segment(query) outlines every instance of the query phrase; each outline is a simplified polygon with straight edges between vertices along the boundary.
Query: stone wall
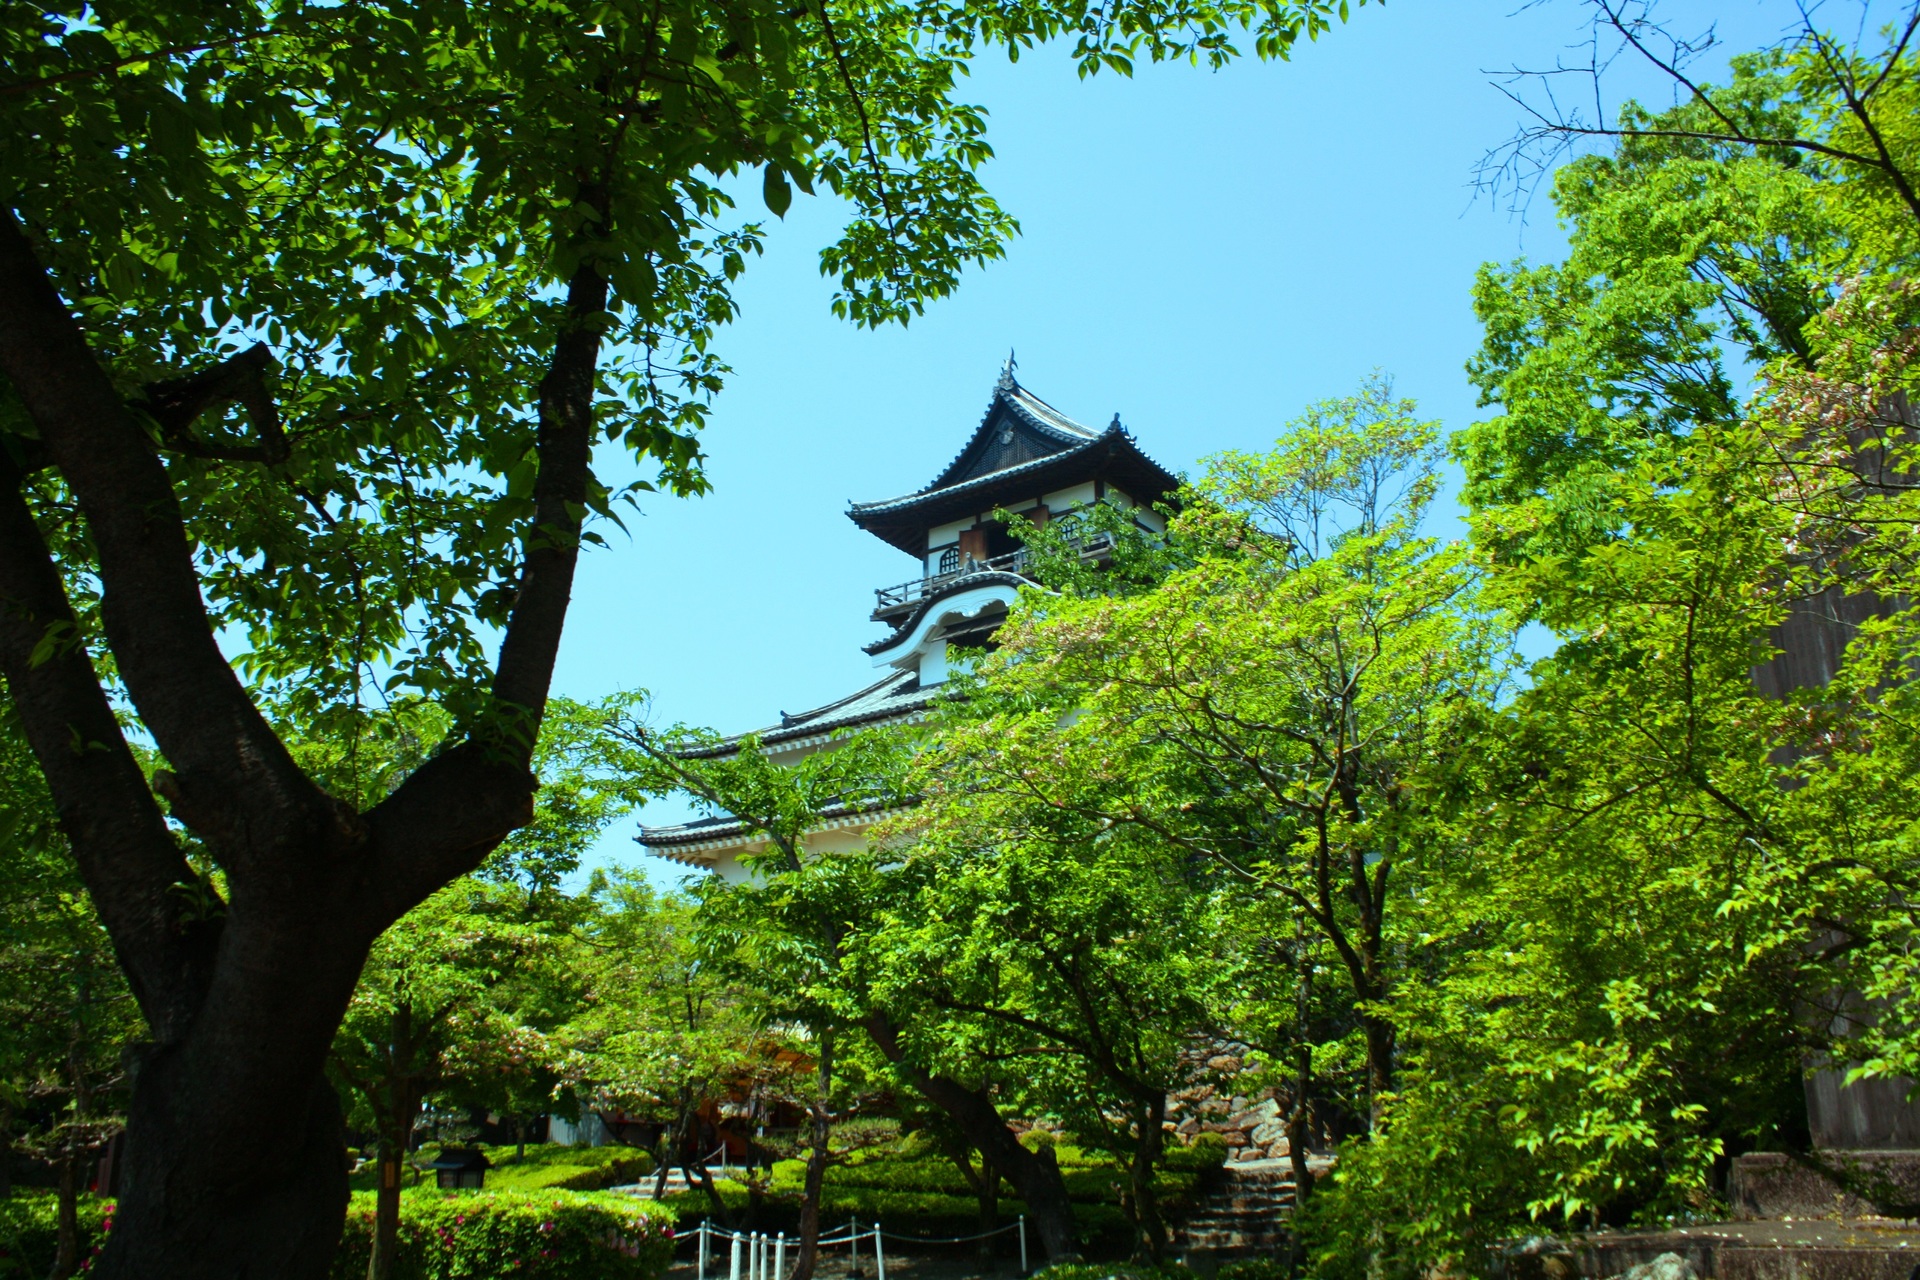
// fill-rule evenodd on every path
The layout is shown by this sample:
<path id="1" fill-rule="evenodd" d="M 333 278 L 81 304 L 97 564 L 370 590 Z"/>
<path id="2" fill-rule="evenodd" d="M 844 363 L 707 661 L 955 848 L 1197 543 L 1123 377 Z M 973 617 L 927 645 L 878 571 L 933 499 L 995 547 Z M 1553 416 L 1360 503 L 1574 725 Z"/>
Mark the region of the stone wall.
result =
<path id="1" fill-rule="evenodd" d="M 1168 1122 L 1184 1140 L 1205 1132 L 1218 1134 L 1229 1148 L 1229 1162 L 1286 1158 L 1291 1150 L 1285 1131 L 1285 1104 L 1271 1088 L 1252 1094 L 1233 1093 L 1234 1079 L 1243 1069 L 1240 1056 L 1220 1053 L 1205 1060 L 1206 1076 L 1217 1083 L 1198 1083 L 1169 1096 Z"/>

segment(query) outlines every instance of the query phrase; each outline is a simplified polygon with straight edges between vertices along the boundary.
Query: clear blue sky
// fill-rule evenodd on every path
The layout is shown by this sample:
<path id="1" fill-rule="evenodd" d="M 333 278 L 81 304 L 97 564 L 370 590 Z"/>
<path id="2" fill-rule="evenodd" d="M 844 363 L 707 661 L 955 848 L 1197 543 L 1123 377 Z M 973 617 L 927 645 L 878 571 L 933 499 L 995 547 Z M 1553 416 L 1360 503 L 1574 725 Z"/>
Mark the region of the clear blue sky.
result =
<path id="1" fill-rule="evenodd" d="M 1564 243 L 1543 200 L 1527 225 L 1470 190 L 1475 160 L 1511 135 L 1519 115 L 1486 73 L 1550 63 L 1583 37 L 1585 9 L 1569 0 L 1523 9 L 1520 0 L 1397 0 L 1356 10 L 1352 21 L 1280 64 L 1243 63 L 1216 74 L 1182 65 L 1079 81 L 1062 50 L 1032 52 L 1014 66 L 995 54 L 976 66 L 968 96 L 990 109 L 995 152 L 986 184 L 1024 227 L 1005 260 L 969 274 L 959 293 L 905 330 L 861 331 L 832 318 L 816 255 L 838 226 L 831 202 L 799 198 L 737 288 L 743 314 L 718 344 L 734 371 L 706 435 L 714 493 L 696 501 L 654 497 L 583 564 L 561 658 L 556 690 L 583 699 L 637 686 L 653 691 L 658 717 L 742 731 L 852 692 L 877 677 L 859 646 L 882 633 L 868 618 L 875 588 L 912 577 L 916 563 L 851 525 L 845 505 L 919 489 L 952 457 L 979 419 L 1008 348 L 1017 349 L 1021 382 L 1071 416 L 1098 426 L 1118 412 L 1148 453 L 1177 471 L 1224 447 L 1262 448 L 1305 403 L 1346 392 L 1377 366 L 1452 430 L 1476 416 L 1463 366 L 1479 340 L 1468 289 L 1480 262 L 1559 255 Z M 1773 41 L 1793 14 L 1781 0 L 1686 1 L 1664 7 L 1683 32 L 1715 22 L 1730 51 Z M 629 823 L 602 840 L 597 861 L 641 861 Z M 1666 89 L 1631 71 L 1616 81 L 1664 101 Z M 685 811 L 656 807 L 647 822 L 677 821 Z"/>

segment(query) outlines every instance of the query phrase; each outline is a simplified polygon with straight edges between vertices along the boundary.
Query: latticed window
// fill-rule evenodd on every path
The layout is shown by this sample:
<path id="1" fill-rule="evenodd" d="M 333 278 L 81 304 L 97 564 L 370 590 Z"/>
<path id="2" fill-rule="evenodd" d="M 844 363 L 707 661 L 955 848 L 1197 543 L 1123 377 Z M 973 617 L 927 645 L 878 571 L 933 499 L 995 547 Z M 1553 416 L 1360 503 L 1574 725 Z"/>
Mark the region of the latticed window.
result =
<path id="1" fill-rule="evenodd" d="M 943 575 L 958 572 L 960 565 L 960 553 L 957 545 L 948 547 L 942 551 L 938 563 L 938 572 Z"/>

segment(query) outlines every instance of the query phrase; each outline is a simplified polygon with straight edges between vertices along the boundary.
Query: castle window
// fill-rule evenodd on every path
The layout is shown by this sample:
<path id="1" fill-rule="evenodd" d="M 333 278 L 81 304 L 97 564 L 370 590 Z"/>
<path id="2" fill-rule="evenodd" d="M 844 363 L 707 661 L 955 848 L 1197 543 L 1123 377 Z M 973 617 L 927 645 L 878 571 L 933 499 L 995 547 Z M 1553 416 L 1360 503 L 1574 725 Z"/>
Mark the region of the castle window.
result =
<path id="1" fill-rule="evenodd" d="M 957 572 L 960 567 L 960 553 L 957 545 L 948 547 L 941 552 L 938 563 L 938 573 L 943 575 Z"/>

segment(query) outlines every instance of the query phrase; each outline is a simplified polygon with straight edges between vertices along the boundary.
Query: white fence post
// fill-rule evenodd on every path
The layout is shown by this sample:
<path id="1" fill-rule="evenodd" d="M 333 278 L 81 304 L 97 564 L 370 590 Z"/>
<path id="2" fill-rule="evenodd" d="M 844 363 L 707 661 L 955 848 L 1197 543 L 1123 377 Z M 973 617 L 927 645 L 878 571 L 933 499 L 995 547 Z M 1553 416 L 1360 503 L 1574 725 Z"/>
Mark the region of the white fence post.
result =
<path id="1" fill-rule="evenodd" d="M 786 1241 L 785 1232 L 780 1232 L 777 1238 L 775 1249 L 775 1263 L 773 1280 L 785 1280 L 786 1270 L 785 1263 Z"/>
<path id="2" fill-rule="evenodd" d="M 731 1244 L 729 1280 L 743 1280 L 742 1273 L 742 1236 L 736 1231 L 730 1233 Z"/>
<path id="3" fill-rule="evenodd" d="M 873 1229 L 874 1249 L 877 1280 L 886 1280 L 884 1253 L 880 1224 L 876 1222 Z"/>
<path id="4" fill-rule="evenodd" d="M 710 1244 L 710 1222 L 704 1218 L 700 1223 L 697 1250 L 697 1280 L 707 1280 L 707 1272 Z"/>
<path id="5" fill-rule="evenodd" d="M 858 1264 L 857 1249 L 859 1234 L 857 1226 L 857 1220 L 850 1218 L 849 1225 L 849 1245 L 850 1251 L 849 1280 L 859 1280 L 860 1274 Z"/>
<path id="6" fill-rule="evenodd" d="M 1027 1240 L 1024 1213 L 1019 1218 L 1018 1224 L 1020 1267 L 1020 1273 L 1023 1277 L 1029 1274 Z"/>

